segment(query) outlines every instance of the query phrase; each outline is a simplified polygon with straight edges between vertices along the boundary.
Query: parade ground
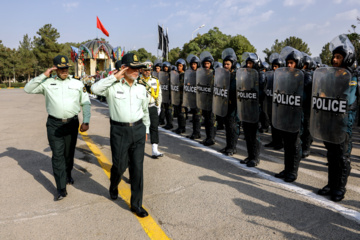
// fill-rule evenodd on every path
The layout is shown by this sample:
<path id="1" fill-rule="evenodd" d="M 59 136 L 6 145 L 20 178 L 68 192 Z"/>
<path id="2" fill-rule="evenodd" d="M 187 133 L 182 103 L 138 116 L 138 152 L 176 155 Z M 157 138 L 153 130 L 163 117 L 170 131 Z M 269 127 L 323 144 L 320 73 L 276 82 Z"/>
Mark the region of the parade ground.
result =
<path id="1" fill-rule="evenodd" d="M 187 239 L 360 239 L 360 127 L 354 126 L 353 133 L 352 169 L 348 182 L 345 198 L 337 203 L 315 193 L 327 184 L 326 149 L 321 141 L 315 140 L 311 148 L 311 155 L 301 161 L 297 180 L 293 183 L 287 183 L 272 176 L 284 169 L 283 149 L 279 151 L 262 147 L 260 156 L 261 162 L 256 168 L 249 168 L 238 162 L 247 157 L 246 146 L 242 132 L 239 138 L 236 155 L 230 157 L 217 152 L 225 146 L 225 131 L 217 131 L 216 144 L 210 147 L 205 147 L 199 143 L 206 135 L 202 127 L 202 139 L 194 141 L 184 137 L 192 133 L 192 123 L 187 119 L 186 133 L 181 136 L 160 127 L 160 138 L 159 149 L 165 156 L 158 159 L 151 159 L 151 145 L 148 140 L 145 147 L 144 172 L 144 191 L 143 206 L 149 211 L 149 217 L 141 219 L 131 212 L 129 206 L 130 193 L 129 176 L 127 170 L 119 187 L 119 198 L 114 201 L 109 198 L 109 171 L 111 166 L 110 133 L 109 111 L 107 105 L 92 98 L 90 129 L 86 133 L 78 135 L 73 176 L 75 183 L 67 186 L 68 197 L 56 202 L 56 190 L 51 163 L 51 151 L 47 140 L 46 125 L 47 116 L 44 96 L 26 94 L 23 89 L 0 89 L 0 239 Z M 271 142 L 271 133 L 260 133 L 262 145 Z M 83 117 L 79 113 L 80 122 Z M 177 122 L 174 118 L 175 129 Z"/>

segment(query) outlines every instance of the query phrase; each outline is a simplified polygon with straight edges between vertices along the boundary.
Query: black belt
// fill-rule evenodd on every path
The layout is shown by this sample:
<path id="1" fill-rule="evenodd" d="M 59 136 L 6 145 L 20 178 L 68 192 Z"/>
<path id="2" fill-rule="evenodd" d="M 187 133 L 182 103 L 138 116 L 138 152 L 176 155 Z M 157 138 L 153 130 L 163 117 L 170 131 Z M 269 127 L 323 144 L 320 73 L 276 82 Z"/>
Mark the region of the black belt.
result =
<path id="1" fill-rule="evenodd" d="M 111 119 L 110 118 L 110 123 L 114 125 L 123 126 L 130 126 L 130 127 L 138 125 L 142 123 L 142 119 L 141 119 L 137 121 L 132 123 L 118 122 Z"/>
<path id="2" fill-rule="evenodd" d="M 66 123 L 72 120 L 74 120 L 78 118 L 78 117 L 76 114 L 74 117 L 65 119 L 60 119 L 50 115 L 48 117 L 55 120 L 60 121 L 64 123 Z"/>

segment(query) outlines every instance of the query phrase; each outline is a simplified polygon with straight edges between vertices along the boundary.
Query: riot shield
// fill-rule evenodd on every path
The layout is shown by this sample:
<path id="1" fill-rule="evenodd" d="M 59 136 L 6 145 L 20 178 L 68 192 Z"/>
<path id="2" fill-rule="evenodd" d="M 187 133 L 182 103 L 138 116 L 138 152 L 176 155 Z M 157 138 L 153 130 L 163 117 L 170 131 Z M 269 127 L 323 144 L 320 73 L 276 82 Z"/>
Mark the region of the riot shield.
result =
<path id="1" fill-rule="evenodd" d="M 180 88 L 179 73 L 175 71 L 171 71 L 170 76 L 171 95 L 171 101 L 174 106 L 180 105 L 181 101 L 180 96 Z"/>
<path id="2" fill-rule="evenodd" d="M 347 70 L 340 68 L 326 67 L 328 68 L 319 68 L 314 73 L 313 79 L 312 100 L 310 120 L 310 132 L 313 137 L 323 141 L 329 142 L 337 144 L 344 142 L 346 136 L 348 117 L 347 111 L 348 101 L 350 94 L 350 86 L 357 83 L 351 83 L 351 75 Z"/>
<path id="3" fill-rule="evenodd" d="M 272 123 L 274 127 L 278 129 L 286 132 L 290 132 L 294 133 L 300 130 L 302 115 L 303 92 L 304 84 L 304 75 L 302 71 L 298 69 L 290 68 L 287 67 L 277 68 L 274 74 L 273 96 L 272 113 Z"/>
<path id="4" fill-rule="evenodd" d="M 229 91 L 230 85 L 230 73 L 227 69 L 221 68 L 216 68 L 215 70 L 214 85 L 213 92 L 212 107 L 212 111 L 215 115 L 223 117 L 227 116 L 228 108 Z"/>
<path id="5" fill-rule="evenodd" d="M 191 108 L 196 108 L 196 71 L 189 69 L 185 71 L 184 78 L 184 83 L 183 102 L 183 106 Z"/>
<path id="6" fill-rule="evenodd" d="M 265 73 L 267 80 L 266 91 L 266 95 L 263 106 L 264 107 L 264 111 L 267 115 L 271 116 L 272 112 L 272 108 L 273 92 L 273 87 L 274 71 L 267 71 Z"/>
<path id="7" fill-rule="evenodd" d="M 237 101 L 237 108 L 240 121 L 251 123 L 255 123 L 259 121 L 259 76 L 258 72 L 254 69 L 246 68 L 242 68 L 237 71 L 236 76 Z"/>
<path id="8" fill-rule="evenodd" d="M 161 86 L 162 96 L 162 102 L 165 103 L 169 103 L 171 102 L 170 93 L 170 84 L 169 73 L 161 71 L 159 74 L 159 81 Z"/>
<path id="9" fill-rule="evenodd" d="M 151 75 L 156 78 L 159 79 L 159 73 L 160 72 L 152 71 Z"/>
<path id="10" fill-rule="evenodd" d="M 197 108 L 202 109 L 200 110 L 211 111 L 212 109 L 212 103 L 213 83 L 214 79 L 213 72 L 212 70 L 201 68 L 199 68 L 196 73 L 196 84 L 197 88 L 196 93 L 196 100 Z"/>

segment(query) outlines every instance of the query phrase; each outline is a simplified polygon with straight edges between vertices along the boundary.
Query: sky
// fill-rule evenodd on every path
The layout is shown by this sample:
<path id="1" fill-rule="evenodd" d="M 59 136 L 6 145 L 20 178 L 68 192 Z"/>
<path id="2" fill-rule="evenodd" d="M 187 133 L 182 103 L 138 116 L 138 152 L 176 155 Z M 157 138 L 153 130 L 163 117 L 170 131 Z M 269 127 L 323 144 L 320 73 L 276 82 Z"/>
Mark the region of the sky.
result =
<path id="1" fill-rule="evenodd" d="M 360 30 L 360 23 L 356 20 L 360 15 L 360 0 L 184 0 L 180 1 L 160 0 L 134 0 L 130 1 L 120 0 L 66 0 L 60 1 L 46 0 L 17 0 L 9 1 L 1 0 L 0 29 L 0 39 L 6 47 L 17 48 L 24 35 L 28 34 L 31 38 L 37 36 L 36 32 L 46 24 L 50 24 L 60 32 L 59 43 L 72 42 L 80 42 L 99 37 L 103 37 L 114 47 L 120 46 L 130 50 L 143 48 L 157 56 L 158 24 L 168 29 L 170 49 L 178 47 L 182 48 L 184 44 L 190 41 L 193 35 L 205 33 L 216 26 L 225 34 L 234 36 L 239 34 L 245 36 L 256 49 L 259 56 L 263 59 L 265 55 L 263 50 L 272 46 L 277 38 L 280 42 L 291 36 L 299 37 L 309 46 L 312 56 L 318 56 L 321 52 L 323 46 L 332 40 L 335 36 L 352 31 L 351 25 L 356 25 L 358 34 Z M 109 38 L 96 28 L 96 15 L 110 34 Z M 205 27 L 198 29 L 204 23 Z"/>

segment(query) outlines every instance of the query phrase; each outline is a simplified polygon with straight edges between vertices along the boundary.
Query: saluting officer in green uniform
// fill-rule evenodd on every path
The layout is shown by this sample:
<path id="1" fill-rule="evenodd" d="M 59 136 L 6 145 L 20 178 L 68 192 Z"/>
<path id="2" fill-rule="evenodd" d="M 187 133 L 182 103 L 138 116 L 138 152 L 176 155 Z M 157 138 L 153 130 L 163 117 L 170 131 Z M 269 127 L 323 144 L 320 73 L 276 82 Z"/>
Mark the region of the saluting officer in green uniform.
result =
<path id="1" fill-rule="evenodd" d="M 146 65 L 139 62 L 136 55 L 129 53 L 123 56 L 122 61 L 116 61 L 114 74 L 95 83 L 91 88 L 92 92 L 101 96 L 106 96 L 109 107 L 110 115 L 110 143 L 111 147 L 113 164 L 111 170 L 109 194 L 114 201 L 118 196 L 118 186 L 121 180 L 121 177 L 129 165 L 130 180 L 131 182 L 131 211 L 135 212 L 137 216 L 142 217 L 148 216 L 148 214 L 142 206 L 143 188 L 143 167 L 145 144 L 149 130 L 150 123 L 148 107 L 148 98 L 146 89 L 135 80 L 138 78 L 140 68 L 146 67 Z"/>
<path id="2" fill-rule="evenodd" d="M 41 94 L 45 95 L 46 109 L 49 115 L 46 123 L 47 129 L 47 134 L 50 147 L 52 151 L 52 165 L 58 193 L 57 199 L 60 200 L 67 195 L 66 185 L 75 183 L 71 175 L 74 162 L 74 157 L 79 125 L 78 115 L 82 106 L 83 114 L 83 122 L 79 131 L 86 131 L 89 129 L 90 111 L 90 102 L 88 94 L 82 82 L 75 79 L 69 76 L 69 69 L 70 65 L 66 56 L 58 55 L 53 60 L 54 66 L 46 70 L 43 74 L 31 80 L 24 88 L 25 92 L 32 94 Z M 56 71 L 57 76 L 51 77 L 52 71 Z"/>

